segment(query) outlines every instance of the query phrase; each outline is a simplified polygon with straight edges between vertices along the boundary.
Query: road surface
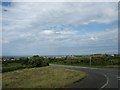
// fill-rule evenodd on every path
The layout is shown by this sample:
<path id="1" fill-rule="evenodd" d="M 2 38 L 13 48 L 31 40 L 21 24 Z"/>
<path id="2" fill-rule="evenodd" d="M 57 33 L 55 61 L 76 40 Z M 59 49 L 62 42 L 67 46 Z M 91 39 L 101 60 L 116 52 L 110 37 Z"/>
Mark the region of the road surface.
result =
<path id="1" fill-rule="evenodd" d="M 120 74 L 118 69 L 98 68 L 83 67 L 77 66 L 70 66 L 64 65 L 50 64 L 51 66 L 55 66 L 64 67 L 68 69 L 76 70 L 80 70 L 88 73 L 89 74 L 88 77 L 82 80 L 81 81 L 74 84 L 69 87 L 70 88 L 97 88 L 99 90 L 104 90 L 105 88 L 109 89 L 107 88 L 111 88 L 115 90 L 120 90 L 120 76 L 119 76 Z"/>

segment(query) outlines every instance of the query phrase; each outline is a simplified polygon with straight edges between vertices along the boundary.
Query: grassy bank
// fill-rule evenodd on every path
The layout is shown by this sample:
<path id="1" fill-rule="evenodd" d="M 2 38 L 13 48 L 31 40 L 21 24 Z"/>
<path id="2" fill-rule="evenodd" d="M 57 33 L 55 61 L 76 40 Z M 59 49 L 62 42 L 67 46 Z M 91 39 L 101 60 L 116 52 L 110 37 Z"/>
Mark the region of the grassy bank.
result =
<path id="1" fill-rule="evenodd" d="M 6 65 L 2 64 L 2 72 L 4 72 L 13 71 L 18 69 L 22 69 L 22 67 L 21 63 L 9 63 Z"/>
<path id="2" fill-rule="evenodd" d="M 59 67 L 58 67 L 46 66 L 48 67 L 34 68 L 26 69 L 14 71 L 13 72 L 9 72 L 3 73 L 3 79 L 2 77 L 3 81 L 3 88 L 59 88 L 68 86 L 79 80 L 80 80 L 86 77 L 88 75 L 85 73 L 80 71 L 70 70 Z"/>
<path id="3" fill-rule="evenodd" d="M 29 68 L 38 67 L 49 66 L 48 60 L 46 58 L 40 57 L 35 55 L 35 56 L 29 58 L 25 58 L 11 59 L 7 58 L 9 59 L 3 59 L 2 64 L 2 72 L 8 72 L 20 69 Z"/>
<path id="4" fill-rule="evenodd" d="M 29 68 L 31 67 L 27 65 L 23 65 L 20 63 L 16 63 L 12 62 L 14 63 L 9 63 L 6 65 L 3 64 L 2 67 L 2 72 L 5 73 L 3 72 L 8 72 L 20 69 Z"/>

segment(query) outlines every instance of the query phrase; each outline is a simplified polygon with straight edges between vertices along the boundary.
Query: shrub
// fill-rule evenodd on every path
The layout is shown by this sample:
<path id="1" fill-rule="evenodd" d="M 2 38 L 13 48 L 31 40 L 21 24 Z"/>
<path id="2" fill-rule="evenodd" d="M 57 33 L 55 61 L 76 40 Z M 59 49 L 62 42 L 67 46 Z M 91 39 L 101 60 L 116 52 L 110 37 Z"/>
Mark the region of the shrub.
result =
<path id="1" fill-rule="evenodd" d="M 47 59 L 42 57 L 37 56 L 33 56 L 33 57 L 29 59 L 28 64 L 29 65 L 35 67 L 37 67 L 48 66 L 49 64 Z"/>

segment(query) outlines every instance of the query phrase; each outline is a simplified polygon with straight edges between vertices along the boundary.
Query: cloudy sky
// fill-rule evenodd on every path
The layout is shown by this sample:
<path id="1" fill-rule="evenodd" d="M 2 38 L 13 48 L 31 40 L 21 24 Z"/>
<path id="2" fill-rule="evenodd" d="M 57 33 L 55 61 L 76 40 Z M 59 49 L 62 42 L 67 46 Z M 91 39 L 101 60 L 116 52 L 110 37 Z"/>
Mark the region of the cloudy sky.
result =
<path id="1" fill-rule="evenodd" d="M 1 4 L 2 6 L 2 54 L 5 55 L 36 55 L 34 54 L 41 55 L 76 55 L 98 53 L 118 53 L 118 3 L 116 2 L 95 2 L 55 2 L 25 2 L 5 2 Z"/>

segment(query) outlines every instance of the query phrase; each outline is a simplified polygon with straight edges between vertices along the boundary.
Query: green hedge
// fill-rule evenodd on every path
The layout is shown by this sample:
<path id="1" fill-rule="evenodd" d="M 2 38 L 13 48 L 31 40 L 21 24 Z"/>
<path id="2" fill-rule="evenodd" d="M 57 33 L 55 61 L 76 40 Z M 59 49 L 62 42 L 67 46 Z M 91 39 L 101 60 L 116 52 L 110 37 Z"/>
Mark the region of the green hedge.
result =
<path id="1" fill-rule="evenodd" d="M 20 69 L 29 68 L 38 67 L 49 66 L 48 60 L 45 58 L 37 56 L 34 56 L 28 59 L 29 58 L 20 58 L 19 60 L 15 60 L 13 61 L 7 60 L 2 62 L 2 72 L 7 72 L 16 70 Z"/>

